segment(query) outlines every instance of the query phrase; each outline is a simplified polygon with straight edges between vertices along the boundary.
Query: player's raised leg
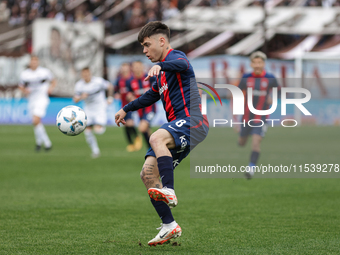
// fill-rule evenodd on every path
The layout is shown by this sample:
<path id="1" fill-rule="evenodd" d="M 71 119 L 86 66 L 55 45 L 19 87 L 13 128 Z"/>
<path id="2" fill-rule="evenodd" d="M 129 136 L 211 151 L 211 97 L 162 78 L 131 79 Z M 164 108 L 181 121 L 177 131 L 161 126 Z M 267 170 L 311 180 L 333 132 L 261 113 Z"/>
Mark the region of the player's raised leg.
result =
<path id="1" fill-rule="evenodd" d="M 170 209 L 168 205 L 162 201 L 157 201 L 151 197 L 151 202 L 159 216 L 162 221 L 162 225 L 159 232 L 154 239 L 150 240 L 148 244 L 151 246 L 155 246 L 158 244 L 162 244 L 167 241 L 173 238 L 179 237 L 181 234 L 181 229 L 174 219 Z M 162 189 L 163 185 L 160 181 L 160 177 L 159 172 L 157 165 L 157 159 L 152 156 L 148 156 L 145 161 L 143 168 L 140 175 L 143 182 L 145 186 L 148 190 L 153 189 Z"/>
<path id="2" fill-rule="evenodd" d="M 175 143 L 174 139 L 170 133 L 166 130 L 161 128 L 152 134 L 150 138 L 150 144 L 152 148 L 155 153 L 157 160 L 157 165 L 159 172 L 160 177 L 162 182 L 163 188 L 151 188 L 148 190 L 149 196 L 157 201 L 163 201 L 167 203 L 170 208 L 177 206 L 178 202 L 174 190 L 174 175 L 173 158 L 169 149 L 175 148 Z"/>
<path id="3" fill-rule="evenodd" d="M 251 133 L 253 129 L 254 128 L 247 126 L 241 126 L 240 131 L 240 135 L 238 141 L 238 145 L 243 147 L 244 146 L 246 145 L 248 138 Z M 246 168 L 245 176 L 247 179 L 251 179 L 253 177 L 254 173 L 253 168 L 251 164 L 251 162 Z M 251 141 L 254 142 L 254 140 Z"/>
<path id="4" fill-rule="evenodd" d="M 84 133 L 86 141 L 91 149 L 92 153 L 92 157 L 95 158 L 99 157 L 100 155 L 100 151 L 98 145 L 97 140 L 93 132 L 92 131 L 92 126 L 88 126 L 85 130 Z"/>
<path id="5" fill-rule="evenodd" d="M 150 139 L 150 132 L 151 134 L 150 126 L 148 121 L 144 119 L 142 119 L 139 124 L 139 132 L 143 134 L 147 147 L 148 148 L 152 147 L 151 146 L 149 141 Z"/>
<path id="6" fill-rule="evenodd" d="M 40 124 L 40 118 L 36 116 L 33 116 L 33 120 L 32 121 L 34 128 L 34 132 L 36 144 L 36 148 L 35 149 L 37 152 L 40 151 L 43 140 L 42 139 L 41 132 L 41 128 L 39 124 Z"/>
<path id="7" fill-rule="evenodd" d="M 47 134 L 44 126 L 41 122 L 41 118 L 37 116 L 34 115 L 33 118 L 34 131 L 36 143 L 36 151 L 38 151 L 41 149 L 41 145 L 44 144 L 45 150 L 48 151 L 52 148 L 52 144 Z"/>
<path id="8" fill-rule="evenodd" d="M 257 164 L 258 159 L 260 154 L 260 145 L 262 140 L 262 136 L 257 134 L 253 134 L 252 137 L 252 150 L 250 158 L 249 166 L 251 170 L 249 171 L 250 177 L 253 177 L 254 173 L 253 169 Z"/>
<path id="9" fill-rule="evenodd" d="M 134 143 L 136 138 L 138 137 L 136 129 L 134 126 L 134 122 L 132 118 L 129 116 L 126 120 L 125 130 L 127 139 L 129 144 L 128 145 L 126 148 L 127 151 L 130 152 L 136 151 L 136 149 Z M 130 114 L 131 116 L 131 113 Z"/>

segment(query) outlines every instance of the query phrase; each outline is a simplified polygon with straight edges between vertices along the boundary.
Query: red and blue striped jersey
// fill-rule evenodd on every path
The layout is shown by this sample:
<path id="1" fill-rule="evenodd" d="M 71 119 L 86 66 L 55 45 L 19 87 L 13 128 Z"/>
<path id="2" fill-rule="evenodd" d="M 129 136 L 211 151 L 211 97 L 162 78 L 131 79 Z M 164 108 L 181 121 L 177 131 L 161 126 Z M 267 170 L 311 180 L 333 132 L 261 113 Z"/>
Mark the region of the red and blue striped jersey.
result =
<path id="1" fill-rule="evenodd" d="M 266 116 L 256 115 L 251 112 L 248 107 L 248 101 L 247 88 L 252 88 L 253 95 L 252 99 L 254 108 L 258 110 L 266 110 L 269 108 L 268 99 L 270 95 L 271 91 L 273 87 L 278 87 L 278 83 L 274 75 L 263 71 L 261 75 L 255 75 L 254 73 L 250 73 L 244 74 L 242 78 L 238 87 L 245 92 L 245 112 L 242 119 L 246 121 L 251 119 L 255 119 L 259 120 L 262 119 L 263 121 L 268 117 Z"/>
<path id="2" fill-rule="evenodd" d="M 163 60 L 163 61 L 158 64 L 162 67 L 161 72 L 157 79 L 157 83 L 152 86 L 153 91 L 159 93 L 169 122 L 178 119 L 184 118 L 190 116 L 191 104 L 190 96 L 194 96 L 190 92 L 190 79 L 195 80 L 195 76 L 192 67 L 183 52 L 171 49 Z M 198 91 L 197 89 L 198 97 L 199 95 Z"/>
<path id="3" fill-rule="evenodd" d="M 209 125 L 206 118 L 203 118 L 200 110 L 201 100 L 195 78 L 195 75 L 192 67 L 184 53 L 180 51 L 170 49 L 165 58 L 160 62 L 156 64 L 161 66 L 161 71 L 157 78 L 157 82 L 153 84 L 152 88 L 142 96 L 136 100 L 133 101 L 123 108 L 124 112 L 136 110 L 140 108 L 145 107 L 161 99 L 164 108 L 166 112 L 166 117 L 169 122 L 173 121 L 177 119 L 182 119 L 188 117 L 195 117 L 202 121 L 205 125 Z"/>
<path id="4" fill-rule="evenodd" d="M 143 75 L 141 78 L 137 78 L 133 76 L 127 81 L 127 89 L 128 93 L 133 93 L 133 94 L 135 98 L 139 98 L 141 96 L 150 89 L 152 85 L 150 85 L 157 81 L 154 77 L 151 77 L 150 80 L 146 81 L 144 80 L 146 76 L 147 75 Z M 138 110 L 138 113 L 140 117 L 151 112 L 155 112 L 156 108 L 155 104 L 146 107 Z"/>
<path id="5" fill-rule="evenodd" d="M 121 78 L 123 77 L 119 76 L 118 77 L 116 81 L 115 88 L 115 93 L 119 93 L 121 97 L 122 105 L 123 106 L 124 106 L 129 103 L 128 102 L 126 98 L 126 96 L 128 92 L 128 87 L 127 89 L 129 79 Z"/>

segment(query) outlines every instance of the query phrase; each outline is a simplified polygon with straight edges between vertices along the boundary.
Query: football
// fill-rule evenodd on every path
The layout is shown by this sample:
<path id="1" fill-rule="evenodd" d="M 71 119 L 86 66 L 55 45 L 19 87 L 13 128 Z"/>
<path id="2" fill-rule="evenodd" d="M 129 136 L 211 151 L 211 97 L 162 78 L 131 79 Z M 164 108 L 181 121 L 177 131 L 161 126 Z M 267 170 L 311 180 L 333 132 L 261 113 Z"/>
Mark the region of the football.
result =
<path id="1" fill-rule="evenodd" d="M 87 123 L 87 118 L 86 114 L 84 110 L 77 106 L 70 105 L 65 107 L 61 109 L 57 115 L 56 122 L 56 124 L 59 130 L 64 134 L 69 136 L 73 136 L 78 135 L 84 131 L 86 127 Z"/>

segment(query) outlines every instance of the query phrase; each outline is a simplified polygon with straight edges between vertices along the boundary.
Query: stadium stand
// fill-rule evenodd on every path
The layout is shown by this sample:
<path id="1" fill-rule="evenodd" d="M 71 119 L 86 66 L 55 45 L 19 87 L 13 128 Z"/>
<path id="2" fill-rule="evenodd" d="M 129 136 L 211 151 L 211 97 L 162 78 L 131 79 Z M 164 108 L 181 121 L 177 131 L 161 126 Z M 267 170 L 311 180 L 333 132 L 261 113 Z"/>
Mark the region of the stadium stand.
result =
<path id="1" fill-rule="evenodd" d="M 136 38 L 139 28 L 150 21 L 159 20 L 165 21 L 173 31 L 172 40 L 174 47 L 183 51 L 194 57 L 210 54 L 248 55 L 255 50 L 260 49 L 272 57 L 281 58 L 292 58 L 296 52 L 321 50 L 325 51 L 328 46 L 334 47 L 337 42 L 336 36 L 330 36 L 338 33 L 340 10 L 335 6 L 340 6 L 340 0 L 210 0 L 186 0 L 182 1 L 174 0 L 149 0 L 145 1 L 135 0 L 70 0 L 66 1 L 56 0 L 5 0 L 0 3 L 0 55 L 18 55 L 31 52 L 31 24 L 37 18 L 47 18 L 72 22 L 85 23 L 99 20 L 104 22 L 106 36 L 105 40 L 106 50 L 111 53 L 137 53 L 138 48 Z"/>

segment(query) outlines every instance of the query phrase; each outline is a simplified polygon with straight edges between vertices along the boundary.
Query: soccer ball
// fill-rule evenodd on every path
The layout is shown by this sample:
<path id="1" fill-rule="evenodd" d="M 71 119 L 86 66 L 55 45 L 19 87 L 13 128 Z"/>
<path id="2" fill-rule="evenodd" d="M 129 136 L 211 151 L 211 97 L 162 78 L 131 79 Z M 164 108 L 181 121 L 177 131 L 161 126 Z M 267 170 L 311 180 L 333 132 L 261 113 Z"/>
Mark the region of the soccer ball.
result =
<path id="1" fill-rule="evenodd" d="M 56 122 L 56 124 L 59 130 L 64 134 L 71 136 L 79 135 L 81 133 L 85 130 L 87 123 L 87 118 L 86 114 L 82 108 L 75 106 L 71 105 L 65 107 L 61 109 L 57 115 Z"/>

